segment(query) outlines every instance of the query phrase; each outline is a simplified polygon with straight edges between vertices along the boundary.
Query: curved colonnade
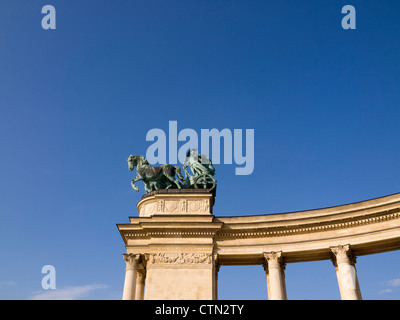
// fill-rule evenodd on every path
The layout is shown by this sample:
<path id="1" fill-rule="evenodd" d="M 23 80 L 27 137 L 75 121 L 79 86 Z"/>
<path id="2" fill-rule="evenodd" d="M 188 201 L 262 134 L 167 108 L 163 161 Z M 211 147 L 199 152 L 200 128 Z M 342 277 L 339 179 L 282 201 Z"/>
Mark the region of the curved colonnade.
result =
<path id="1" fill-rule="evenodd" d="M 190 192 L 154 192 L 143 197 L 138 204 L 139 217 L 130 217 L 130 223 L 117 225 L 126 245 L 127 252 L 124 256 L 127 263 L 127 272 L 124 291 L 124 299 L 217 299 L 218 270 L 220 265 L 263 265 L 266 272 L 269 299 L 287 299 L 284 271 L 287 263 L 323 260 L 331 259 L 335 267 L 342 299 L 362 299 L 356 271 L 356 256 L 372 254 L 400 249 L 400 193 L 370 200 L 344 205 L 320 209 L 278 214 L 232 217 L 222 217 L 214 216 L 212 211 L 213 195 L 204 191 L 199 190 Z M 130 277 L 128 270 L 133 270 Z"/>

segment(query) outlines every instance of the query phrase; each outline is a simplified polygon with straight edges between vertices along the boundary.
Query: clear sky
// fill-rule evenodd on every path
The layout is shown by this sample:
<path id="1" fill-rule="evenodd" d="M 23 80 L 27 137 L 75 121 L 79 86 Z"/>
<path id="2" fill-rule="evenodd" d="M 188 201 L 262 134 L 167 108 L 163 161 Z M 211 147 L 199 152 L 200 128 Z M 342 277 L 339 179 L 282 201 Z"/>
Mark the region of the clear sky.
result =
<path id="1" fill-rule="evenodd" d="M 167 134 L 169 121 L 178 121 L 178 131 L 188 127 L 199 133 L 201 129 L 255 129 L 254 173 L 242 176 L 235 175 L 235 164 L 216 164 L 218 190 L 214 213 L 218 216 L 255 215 L 312 209 L 360 201 L 400 192 L 400 156 L 399 139 L 400 105 L 400 6 L 399 0 L 315 0 L 251 1 L 171 0 L 165 1 L 1 0 L 0 8 L 0 299 L 28 299 L 45 296 L 78 299 L 121 299 L 126 264 L 121 257 L 126 248 L 115 224 L 128 223 L 128 216 L 137 216 L 136 205 L 143 193 L 143 184 L 139 182 L 140 193 L 133 191 L 129 182 L 135 175 L 127 169 L 126 157 L 130 154 L 144 154 L 152 142 L 146 141 L 146 133 L 153 128 L 162 128 Z M 364 299 L 400 299 L 400 251 L 357 258 L 357 268 Z M 334 267 L 330 261 L 287 265 L 286 270 L 288 299 L 340 299 Z M 267 299 L 265 275 L 261 266 L 223 267 L 219 275 L 219 297 L 223 299 Z M 42 291 L 43 265 L 53 265 L 56 270 L 56 291 Z M 43 5 L 56 7 L 56 30 L 44 30 L 41 25 Z M 343 5 L 356 7 L 356 30 L 344 30 L 341 25 Z"/>

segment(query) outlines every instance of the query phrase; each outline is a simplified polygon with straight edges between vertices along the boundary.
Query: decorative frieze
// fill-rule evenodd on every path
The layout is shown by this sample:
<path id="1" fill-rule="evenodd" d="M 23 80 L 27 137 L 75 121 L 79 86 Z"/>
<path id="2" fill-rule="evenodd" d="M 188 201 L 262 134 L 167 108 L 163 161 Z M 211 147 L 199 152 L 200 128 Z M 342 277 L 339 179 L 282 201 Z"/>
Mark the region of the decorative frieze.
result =
<path id="1" fill-rule="evenodd" d="M 158 194 L 142 199 L 138 204 L 139 217 L 150 217 L 154 215 L 197 215 L 212 214 L 213 195 L 209 193 L 196 193 L 194 194 L 183 194 L 178 197 L 174 195 Z"/>
<path id="2" fill-rule="evenodd" d="M 168 264 L 183 265 L 190 264 L 188 265 L 199 264 L 212 264 L 212 259 L 213 257 L 211 253 L 172 253 L 169 252 L 165 253 L 156 253 L 144 254 L 148 265 L 157 264 Z"/>

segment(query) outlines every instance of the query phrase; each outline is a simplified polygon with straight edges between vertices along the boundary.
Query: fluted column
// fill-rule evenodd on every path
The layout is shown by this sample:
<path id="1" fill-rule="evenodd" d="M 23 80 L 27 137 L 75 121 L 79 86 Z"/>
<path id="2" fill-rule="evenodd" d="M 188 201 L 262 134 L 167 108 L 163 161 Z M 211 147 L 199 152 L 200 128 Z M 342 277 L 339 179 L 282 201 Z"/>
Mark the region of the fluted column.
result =
<path id="1" fill-rule="evenodd" d="M 269 300 L 287 300 L 286 293 L 285 283 L 284 276 L 284 264 L 282 260 L 282 252 L 270 252 L 268 253 L 264 253 L 264 257 L 265 261 L 264 264 L 264 268 L 266 272 L 267 279 L 268 295 Z"/>
<path id="2" fill-rule="evenodd" d="M 140 255 L 138 254 L 134 254 L 130 253 L 132 254 L 123 254 L 123 257 L 126 262 L 126 270 L 124 286 L 123 295 L 122 299 L 125 300 L 134 300 L 135 298 L 136 285 L 137 269 L 138 264 L 140 259 Z"/>
<path id="3" fill-rule="evenodd" d="M 343 300 L 361 300 L 362 298 L 355 266 L 356 261 L 356 257 L 352 253 L 349 245 L 338 245 L 340 246 L 330 247 L 332 254 L 332 261 L 335 267 L 336 272 L 342 301 Z"/>

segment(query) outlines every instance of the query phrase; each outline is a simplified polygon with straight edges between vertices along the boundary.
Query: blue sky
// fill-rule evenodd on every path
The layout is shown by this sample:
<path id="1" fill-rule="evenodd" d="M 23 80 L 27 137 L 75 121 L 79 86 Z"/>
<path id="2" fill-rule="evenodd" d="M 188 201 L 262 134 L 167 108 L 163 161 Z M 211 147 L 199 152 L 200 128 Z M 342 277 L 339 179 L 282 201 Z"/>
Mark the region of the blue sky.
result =
<path id="1" fill-rule="evenodd" d="M 132 173 L 128 171 L 126 157 L 130 154 L 144 154 L 151 143 L 145 140 L 148 130 L 160 128 L 168 132 L 168 121 L 177 120 L 179 129 L 191 128 L 200 134 L 201 129 L 255 129 L 255 170 L 250 176 L 236 176 L 234 163 L 217 165 L 218 192 L 214 213 L 218 216 L 266 214 L 310 209 L 350 203 L 400 192 L 399 147 L 400 94 L 400 3 L 394 0 L 285 1 L 152 1 L 59 1 L 2 0 L 0 4 L 0 262 L 0 299 L 31 299 L 46 294 L 75 299 L 121 299 L 125 268 L 123 259 L 124 245 L 115 224 L 128 222 L 128 217 L 137 215 L 136 205 L 143 193 L 143 183 L 138 194 L 130 188 Z M 330 260 L 300 264 L 289 264 L 286 269 L 288 299 L 339 299 L 339 293 L 334 269 Z M 364 299 L 400 299 L 399 251 L 357 258 L 357 269 Z M 261 266 L 223 267 L 219 275 L 219 297 L 227 299 L 265 299 L 267 294 L 265 276 Z M 56 268 L 57 289 L 52 293 L 41 290 L 41 267 L 49 264 Z M 343 30 L 341 8 L 349 3 L 357 9 L 357 30 Z M 41 9 L 46 3 L 56 7 L 57 30 L 43 30 Z"/>

